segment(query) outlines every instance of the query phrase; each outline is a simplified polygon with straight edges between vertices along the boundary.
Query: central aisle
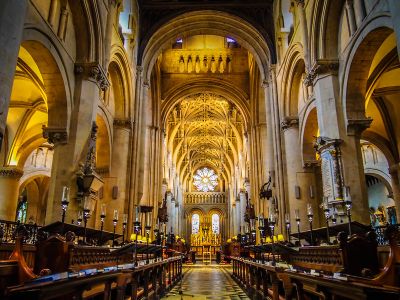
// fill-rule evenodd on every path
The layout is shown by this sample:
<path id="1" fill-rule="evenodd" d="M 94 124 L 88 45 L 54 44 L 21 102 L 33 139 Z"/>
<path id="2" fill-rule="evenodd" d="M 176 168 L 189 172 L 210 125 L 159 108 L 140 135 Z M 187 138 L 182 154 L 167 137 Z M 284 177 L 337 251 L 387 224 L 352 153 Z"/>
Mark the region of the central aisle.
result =
<path id="1" fill-rule="evenodd" d="M 235 282 L 231 277 L 232 271 L 232 267 L 221 267 L 216 265 L 214 266 L 198 266 L 184 267 L 183 271 L 184 275 L 182 283 L 182 290 L 184 294 L 190 294 L 196 296 L 193 298 L 185 295 L 182 299 L 203 300 L 212 300 L 249 299 L 244 292 Z M 180 295 L 177 295 L 181 287 L 179 283 L 175 287 L 164 299 L 181 299 Z"/>

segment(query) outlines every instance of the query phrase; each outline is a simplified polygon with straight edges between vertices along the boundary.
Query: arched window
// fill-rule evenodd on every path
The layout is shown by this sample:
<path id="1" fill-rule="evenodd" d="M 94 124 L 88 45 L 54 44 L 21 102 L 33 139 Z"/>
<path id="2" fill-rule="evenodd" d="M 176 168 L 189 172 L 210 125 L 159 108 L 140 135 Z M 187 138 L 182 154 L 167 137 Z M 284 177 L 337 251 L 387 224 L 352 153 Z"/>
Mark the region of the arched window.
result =
<path id="1" fill-rule="evenodd" d="M 219 234 L 220 230 L 219 228 L 220 223 L 219 216 L 218 214 L 213 214 L 212 217 L 212 233 L 215 234 Z"/>
<path id="2" fill-rule="evenodd" d="M 193 214 L 192 217 L 192 234 L 197 234 L 199 233 L 200 225 L 200 219 L 198 214 Z"/>

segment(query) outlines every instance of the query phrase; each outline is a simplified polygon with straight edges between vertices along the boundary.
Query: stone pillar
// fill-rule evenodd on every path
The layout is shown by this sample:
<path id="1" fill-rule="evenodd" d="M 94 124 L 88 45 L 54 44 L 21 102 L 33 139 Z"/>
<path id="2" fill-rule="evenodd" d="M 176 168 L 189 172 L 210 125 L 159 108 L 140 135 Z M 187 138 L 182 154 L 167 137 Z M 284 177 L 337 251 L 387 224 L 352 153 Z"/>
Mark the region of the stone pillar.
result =
<path id="1" fill-rule="evenodd" d="M 236 223 L 235 231 L 233 235 L 236 235 L 240 233 L 241 232 L 241 228 L 243 221 L 241 221 L 241 209 L 240 198 L 238 195 L 235 200 L 235 225 Z"/>
<path id="2" fill-rule="evenodd" d="M 301 39 L 303 47 L 304 57 L 306 70 L 309 68 L 310 64 L 310 59 L 308 43 L 309 39 L 308 38 L 308 32 L 307 21 L 304 6 L 305 5 L 304 0 L 296 0 L 298 9 L 298 13 L 300 25 L 300 27 L 302 31 Z"/>
<path id="3" fill-rule="evenodd" d="M 108 11 L 106 24 L 105 37 L 104 43 L 105 47 L 104 62 L 104 68 L 107 69 L 110 61 L 110 54 L 112 43 L 112 39 L 114 26 L 118 27 L 118 20 L 116 20 L 118 7 L 120 6 L 121 2 L 121 0 L 108 0 Z"/>
<path id="4" fill-rule="evenodd" d="M 356 32 L 357 28 L 355 15 L 353 3 L 353 0 L 346 0 L 345 7 L 346 7 L 346 11 L 350 28 L 351 34 L 352 35 Z"/>
<path id="5" fill-rule="evenodd" d="M 389 172 L 391 176 L 391 182 L 393 194 L 393 198 L 395 202 L 396 210 L 397 221 L 399 224 L 400 220 L 400 177 L 399 175 L 400 169 L 398 164 L 389 167 Z"/>
<path id="6" fill-rule="evenodd" d="M 298 129 L 299 122 L 297 117 L 285 117 L 281 124 L 284 136 L 287 179 L 288 205 L 286 212 L 290 214 L 290 220 L 293 229 L 296 225 L 295 210 L 298 209 L 301 222 L 301 230 L 309 229 L 309 225 L 307 221 L 307 204 L 311 203 L 313 207 L 314 217 L 314 226 L 319 225 L 318 222 L 319 208 L 316 200 L 309 197 L 309 192 L 310 186 L 314 186 L 314 173 L 307 171 L 303 168 L 301 151 L 299 151 L 300 147 L 299 128 Z M 296 198 L 296 189 L 298 189 L 299 193 Z M 284 223 L 284 218 L 280 221 Z"/>
<path id="7" fill-rule="evenodd" d="M 354 9 L 356 21 L 357 29 L 361 25 L 364 19 L 366 14 L 365 9 L 364 0 L 354 0 Z"/>
<path id="8" fill-rule="evenodd" d="M 239 223 L 241 227 L 241 232 L 244 233 L 245 225 L 244 217 L 246 212 L 246 207 L 247 203 L 246 198 L 246 194 L 244 189 L 241 189 L 239 194 L 240 200 L 240 219 Z"/>
<path id="9" fill-rule="evenodd" d="M 388 0 L 390 11 L 392 17 L 393 27 L 396 35 L 397 45 L 397 50 L 399 58 L 400 56 L 400 1 L 396 0 Z"/>
<path id="10" fill-rule="evenodd" d="M 11 93 L 13 84 L 19 50 L 21 42 L 28 1 L 26 0 L 15 0 L 11 1 L 0 1 L 0 45 L 3 45 L 0 48 L 0 126 L 0 150 L 6 125 Z"/>
<path id="11" fill-rule="evenodd" d="M 70 128 L 43 128 L 43 135 L 51 143 L 55 144 L 50 185 L 46 213 L 46 224 L 60 220 L 61 216 L 61 208 L 60 201 L 62 194 L 62 186 L 70 186 L 71 197 L 74 197 L 77 188 L 76 183 L 76 174 L 79 169 L 78 165 L 80 161 L 81 157 L 86 157 L 87 151 L 87 144 L 90 137 L 93 120 L 95 122 L 98 103 L 99 99 L 100 89 L 105 90 L 110 85 L 104 71 L 100 65 L 94 62 L 75 65 L 76 83 L 74 97 L 74 108 L 71 114 Z M 67 211 L 67 215 L 66 220 L 76 219 L 78 209 L 80 209 L 75 201 L 71 201 Z"/>
<path id="12" fill-rule="evenodd" d="M 352 207 L 352 213 L 353 219 L 368 225 L 370 223 L 368 199 L 367 187 L 366 184 L 362 154 L 360 141 L 362 132 L 370 126 L 372 119 L 361 119 L 359 120 L 348 120 L 347 131 L 347 136 L 344 137 L 343 145 L 341 145 L 341 149 L 344 174 L 344 185 L 349 186 L 353 204 Z"/>
<path id="13" fill-rule="evenodd" d="M 19 179 L 23 176 L 23 171 L 14 166 L 0 168 L 0 220 L 15 221 L 19 192 Z"/>
<path id="14" fill-rule="evenodd" d="M 122 214 L 128 213 L 129 209 L 127 202 L 129 196 L 128 185 L 128 176 L 129 167 L 128 167 L 130 139 L 132 127 L 132 122 L 128 119 L 114 119 L 113 125 L 114 125 L 113 143 L 111 148 L 112 154 L 110 170 L 110 176 L 112 179 L 112 184 L 118 187 L 117 199 L 112 199 L 109 197 L 102 199 L 101 202 L 106 204 L 107 212 L 107 220 L 105 223 L 105 229 L 111 231 L 113 230 L 111 219 L 112 219 L 114 209 L 118 210 L 120 216 L 120 220 L 117 225 L 117 231 L 122 233 Z M 96 222 L 100 227 L 100 210 L 98 210 L 96 218 Z"/>

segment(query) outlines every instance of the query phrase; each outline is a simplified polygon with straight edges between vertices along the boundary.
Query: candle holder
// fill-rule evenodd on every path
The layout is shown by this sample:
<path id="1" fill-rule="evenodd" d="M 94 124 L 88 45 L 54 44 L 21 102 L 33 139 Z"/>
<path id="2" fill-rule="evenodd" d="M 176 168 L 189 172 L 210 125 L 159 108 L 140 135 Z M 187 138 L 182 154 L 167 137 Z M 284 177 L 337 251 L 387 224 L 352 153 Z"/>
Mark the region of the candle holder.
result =
<path id="1" fill-rule="evenodd" d="M 138 265 L 137 258 L 137 253 L 138 237 L 139 231 L 141 231 L 141 223 L 139 221 L 135 221 L 134 224 L 135 239 L 134 254 L 134 262 L 136 267 Z"/>
<path id="2" fill-rule="evenodd" d="M 337 221 L 337 208 L 334 206 L 333 205 L 332 211 L 331 222 L 332 220 L 332 225 L 336 225 Z"/>
<path id="3" fill-rule="evenodd" d="M 81 226 L 81 224 L 83 220 L 83 213 L 82 211 L 78 211 L 77 221 L 77 225 L 80 226 Z"/>
<path id="4" fill-rule="evenodd" d="M 106 207 L 104 203 L 101 206 L 100 220 L 101 222 L 100 233 L 100 237 L 98 241 L 98 244 L 99 246 L 102 245 L 102 239 L 103 235 L 104 223 L 106 215 Z"/>
<path id="5" fill-rule="evenodd" d="M 352 202 L 350 194 L 350 187 L 346 186 L 345 188 L 344 186 L 344 202 L 346 210 L 346 212 L 348 220 L 348 224 L 349 236 L 353 235 L 352 234 L 351 223 L 351 214 Z"/>
<path id="6" fill-rule="evenodd" d="M 90 217 L 90 210 L 88 208 L 84 208 L 83 212 L 84 228 L 84 244 L 87 244 L 87 222 Z"/>
<path id="7" fill-rule="evenodd" d="M 260 241 L 261 245 L 263 245 L 265 236 L 264 237 L 265 231 L 265 222 L 263 214 L 260 214 L 258 218 L 259 226 L 258 228 L 260 233 Z"/>
<path id="8" fill-rule="evenodd" d="M 62 224 L 66 223 L 65 222 L 65 217 L 68 205 L 69 205 L 69 188 L 65 186 L 63 187 L 62 202 L 61 200 L 62 215 Z"/>
<path id="9" fill-rule="evenodd" d="M 295 218 L 297 226 L 297 231 L 299 246 L 301 246 L 300 231 L 300 222 L 301 220 L 299 214 L 299 209 L 295 209 Z"/>
<path id="10" fill-rule="evenodd" d="M 328 204 L 328 203 L 327 199 L 325 203 L 324 201 L 324 212 L 326 223 L 326 233 L 327 243 L 329 246 L 330 242 L 330 237 L 329 226 L 330 212 Z"/>
<path id="11" fill-rule="evenodd" d="M 124 214 L 123 217 L 123 224 L 122 222 L 123 228 L 123 232 L 122 245 L 124 245 L 126 240 L 125 239 L 126 226 L 127 226 L 128 215 L 126 214 Z"/>
<path id="12" fill-rule="evenodd" d="M 118 210 L 114 210 L 113 219 L 113 233 L 112 246 L 115 246 L 115 236 L 116 228 L 118 221 Z"/>
<path id="13" fill-rule="evenodd" d="M 149 245 L 149 241 L 151 226 L 147 225 L 145 226 L 146 242 L 147 249 L 146 252 L 146 264 L 149 264 L 149 253 L 148 249 Z"/>
<path id="14" fill-rule="evenodd" d="M 291 243 L 291 236 L 290 238 L 291 230 L 290 217 L 289 213 L 286 213 L 285 216 L 286 234 L 287 233 L 288 242 Z"/>
<path id="15" fill-rule="evenodd" d="M 270 215 L 269 222 L 270 229 L 271 231 L 271 239 L 272 243 L 271 247 L 272 261 L 272 266 L 275 266 L 276 264 L 275 260 L 274 247 L 274 242 L 275 244 L 274 237 L 274 230 L 276 222 L 275 217 L 276 216 Z"/>
<path id="16" fill-rule="evenodd" d="M 314 245 L 313 234 L 313 212 L 312 207 L 310 203 L 308 203 L 307 206 L 307 215 L 310 227 L 310 245 L 312 246 Z"/>

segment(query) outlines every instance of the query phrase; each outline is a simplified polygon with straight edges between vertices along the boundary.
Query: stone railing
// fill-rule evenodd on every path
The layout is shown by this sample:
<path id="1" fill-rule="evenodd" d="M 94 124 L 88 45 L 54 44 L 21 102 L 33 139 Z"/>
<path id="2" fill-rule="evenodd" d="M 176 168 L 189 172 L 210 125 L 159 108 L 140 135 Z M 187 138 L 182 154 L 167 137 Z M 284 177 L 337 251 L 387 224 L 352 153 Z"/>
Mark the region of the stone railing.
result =
<path id="1" fill-rule="evenodd" d="M 184 194 L 184 203 L 187 204 L 225 204 L 227 203 L 226 198 L 227 198 L 225 193 L 219 192 L 190 192 Z"/>

